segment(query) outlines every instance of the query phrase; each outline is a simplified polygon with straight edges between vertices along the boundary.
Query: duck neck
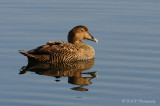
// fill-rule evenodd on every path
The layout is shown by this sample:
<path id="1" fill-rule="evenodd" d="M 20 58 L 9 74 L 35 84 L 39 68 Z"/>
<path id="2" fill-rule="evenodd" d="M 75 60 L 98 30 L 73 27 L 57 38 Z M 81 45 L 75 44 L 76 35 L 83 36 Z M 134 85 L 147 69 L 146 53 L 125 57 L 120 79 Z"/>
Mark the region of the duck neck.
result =
<path id="1" fill-rule="evenodd" d="M 85 43 L 81 41 L 77 41 L 73 43 L 75 45 L 79 47 L 83 45 L 85 45 Z"/>
<path id="2" fill-rule="evenodd" d="M 82 41 L 78 40 L 76 41 L 68 42 L 76 45 L 78 45 L 84 44 Z"/>

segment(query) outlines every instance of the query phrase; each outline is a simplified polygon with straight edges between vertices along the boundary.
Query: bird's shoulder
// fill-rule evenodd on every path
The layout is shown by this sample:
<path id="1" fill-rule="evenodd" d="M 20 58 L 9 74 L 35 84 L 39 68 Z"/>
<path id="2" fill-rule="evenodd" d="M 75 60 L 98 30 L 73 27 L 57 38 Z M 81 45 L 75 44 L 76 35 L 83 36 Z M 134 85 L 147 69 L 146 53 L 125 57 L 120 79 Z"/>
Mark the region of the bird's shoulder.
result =
<path id="1" fill-rule="evenodd" d="M 74 44 L 66 42 L 60 41 L 50 41 L 48 42 L 44 45 L 40 46 L 35 49 L 30 50 L 29 52 L 35 54 L 51 54 L 59 52 L 77 52 L 78 50 L 78 49 Z"/>

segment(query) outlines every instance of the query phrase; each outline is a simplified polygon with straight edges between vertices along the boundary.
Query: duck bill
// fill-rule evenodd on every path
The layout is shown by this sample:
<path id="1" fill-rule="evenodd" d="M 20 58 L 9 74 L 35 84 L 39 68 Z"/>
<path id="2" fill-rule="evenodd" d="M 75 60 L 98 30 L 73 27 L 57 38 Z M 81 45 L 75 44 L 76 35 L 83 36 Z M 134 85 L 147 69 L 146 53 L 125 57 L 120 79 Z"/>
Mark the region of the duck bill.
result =
<path id="1" fill-rule="evenodd" d="M 90 37 L 88 40 L 94 41 L 94 42 L 98 43 L 98 40 L 95 38 L 89 33 Z"/>

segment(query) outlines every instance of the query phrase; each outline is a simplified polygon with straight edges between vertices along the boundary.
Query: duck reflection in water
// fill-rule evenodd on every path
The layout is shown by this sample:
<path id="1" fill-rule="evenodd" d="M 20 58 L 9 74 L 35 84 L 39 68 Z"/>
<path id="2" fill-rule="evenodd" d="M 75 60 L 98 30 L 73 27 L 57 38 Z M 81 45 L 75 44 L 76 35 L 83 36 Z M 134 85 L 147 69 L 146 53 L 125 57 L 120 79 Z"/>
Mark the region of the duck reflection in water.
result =
<path id="1" fill-rule="evenodd" d="M 91 84 L 91 82 L 90 80 L 97 77 L 96 72 L 97 74 L 97 71 L 91 72 L 83 72 L 91 69 L 95 62 L 95 60 L 93 59 L 85 61 L 84 61 L 77 61 L 73 63 L 74 62 L 62 63 L 49 64 L 41 63 L 37 63 L 33 61 L 29 61 L 27 66 L 23 66 L 20 71 L 19 74 L 24 74 L 28 71 L 35 72 L 35 74 L 49 76 L 55 77 L 57 82 L 61 80 L 59 79 L 62 77 L 68 77 L 68 83 L 76 85 L 80 85 L 79 86 L 70 89 L 74 90 L 79 91 L 87 91 L 89 90 L 83 87 Z M 86 74 L 88 77 L 83 77 L 83 74 Z"/>

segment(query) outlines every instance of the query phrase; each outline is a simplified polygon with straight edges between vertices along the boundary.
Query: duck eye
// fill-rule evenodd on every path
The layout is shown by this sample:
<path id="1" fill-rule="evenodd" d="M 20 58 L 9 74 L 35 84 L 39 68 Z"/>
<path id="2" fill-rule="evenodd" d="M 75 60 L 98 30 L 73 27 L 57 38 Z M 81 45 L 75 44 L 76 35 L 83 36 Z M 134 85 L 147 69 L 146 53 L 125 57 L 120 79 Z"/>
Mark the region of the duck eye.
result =
<path id="1" fill-rule="evenodd" d="M 83 31 L 85 30 L 81 29 L 82 32 L 85 32 Z"/>

